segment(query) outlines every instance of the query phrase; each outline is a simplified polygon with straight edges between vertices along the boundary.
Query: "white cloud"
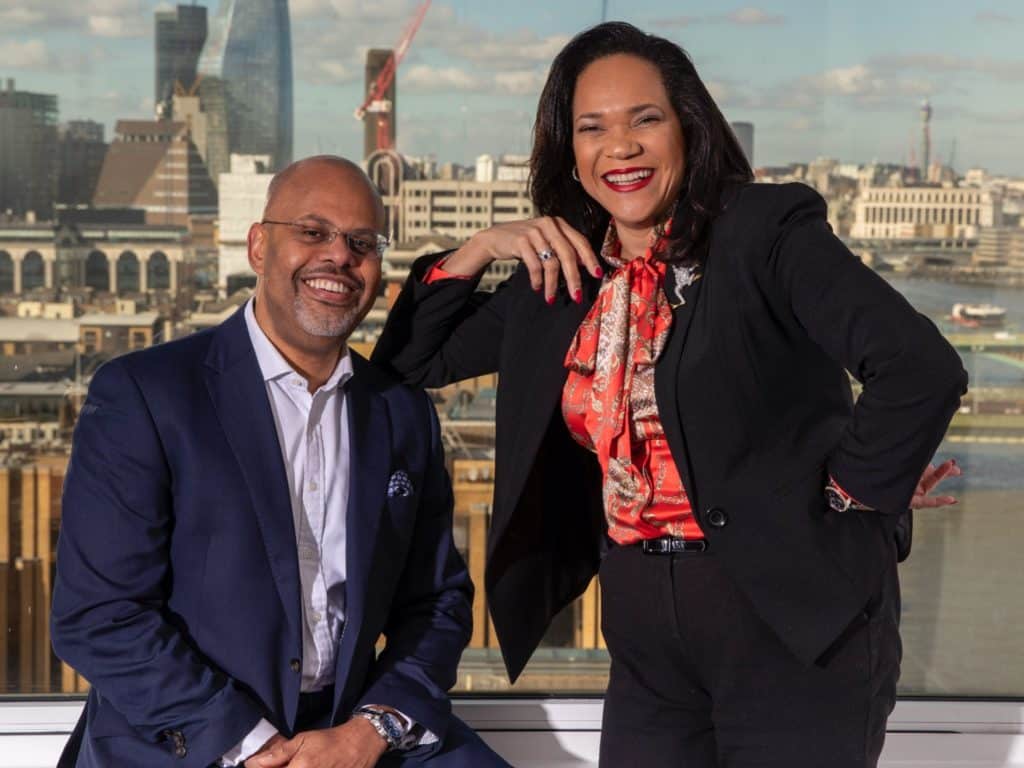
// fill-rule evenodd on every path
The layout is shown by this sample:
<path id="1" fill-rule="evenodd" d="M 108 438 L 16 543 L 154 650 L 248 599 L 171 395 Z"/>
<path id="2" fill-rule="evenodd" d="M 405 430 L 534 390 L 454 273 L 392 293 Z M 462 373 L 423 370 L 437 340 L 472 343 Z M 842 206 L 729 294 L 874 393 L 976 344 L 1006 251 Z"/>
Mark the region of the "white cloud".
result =
<path id="1" fill-rule="evenodd" d="M 771 13 L 759 8 L 753 7 L 744 7 L 724 15 L 724 19 L 731 23 L 745 26 L 756 25 L 778 25 L 785 22 L 785 17 L 780 15 Z"/>
<path id="2" fill-rule="evenodd" d="M 457 67 L 435 67 L 427 65 L 416 65 L 407 69 L 400 75 L 401 86 L 424 90 L 484 91 L 488 82 Z"/>
<path id="3" fill-rule="evenodd" d="M 681 15 L 656 19 L 652 20 L 651 25 L 654 29 L 665 27 L 685 27 L 708 23 L 719 24 L 729 24 L 741 26 L 771 26 L 784 24 L 788 20 L 784 16 L 770 12 L 760 8 L 747 6 L 727 13 L 702 16 Z"/>
<path id="4" fill-rule="evenodd" d="M 20 40 L 9 40 L 2 43 L 2 47 L 7 66 L 23 70 L 45 70 L 51 68 L 53 64 L 51 55 L 45 43 L 38 39 Z"/>
<path id="5" fill-rule="evenodd" d="M 534 70 L 521 70 L 517 71 L 507 71 L 496 73 L 495 80 L 498 90 L 513 95 L 521 96 L 528 95 L 539 96 L 547 76 L 546 72 Z"/>
<path id="6" fill-rule="evenodd" d="M 532 70 L 515 70 L 476 74 L 456 66 L 438 67 L 420 64 L 407 68 L 400 76 L 400 83 L 403 89 L 411 90 L 477 92 L 495 91 L 517 96 L 537 96 L 542 87 L 546 76 L 543 72 Z"/>
<path id="7" fill-rule="evenodd" d="M 83 2 L 71 2 L 67 0 L 32 0 L 29 8 L 27 3 L 7 8 L 0 8 L 0 28 L 7 30 L 34 28 L 50 29 L 64 27 L 87 30 L 90 34 L 100 37 L 137 37 L 143 35 L 152 19 L 153 8 L 143 0 L 87 0 Z"/>

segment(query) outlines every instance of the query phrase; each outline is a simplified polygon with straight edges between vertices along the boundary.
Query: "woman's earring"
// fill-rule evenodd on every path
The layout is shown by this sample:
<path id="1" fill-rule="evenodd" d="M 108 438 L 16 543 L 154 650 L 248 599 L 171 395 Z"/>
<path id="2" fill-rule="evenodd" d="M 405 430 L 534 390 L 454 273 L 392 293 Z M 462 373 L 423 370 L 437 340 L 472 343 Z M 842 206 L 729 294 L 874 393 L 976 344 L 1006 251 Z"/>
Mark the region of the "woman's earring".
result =
<path id="1" fill-rule="evenodd" d="M 579 177 L 577 166 L 574 165 L 572 169 L 571 175 L 574 180 L 578 182 L 580 182 L 580 175 Z"/>

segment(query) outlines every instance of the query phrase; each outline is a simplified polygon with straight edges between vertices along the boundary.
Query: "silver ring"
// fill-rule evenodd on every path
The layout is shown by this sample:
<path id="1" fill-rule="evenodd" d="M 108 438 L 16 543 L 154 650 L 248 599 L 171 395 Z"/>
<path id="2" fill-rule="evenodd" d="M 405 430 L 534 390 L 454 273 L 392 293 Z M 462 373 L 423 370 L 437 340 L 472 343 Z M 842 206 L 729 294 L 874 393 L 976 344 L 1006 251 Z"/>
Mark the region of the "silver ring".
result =
<path id="1" fill-rule="evenodd" d="M 537 257 L 543 262 L 545 262 L 549 260 L 553 257 L 553 253 L 551 249 L 545 249 L 537 253 Z"/>

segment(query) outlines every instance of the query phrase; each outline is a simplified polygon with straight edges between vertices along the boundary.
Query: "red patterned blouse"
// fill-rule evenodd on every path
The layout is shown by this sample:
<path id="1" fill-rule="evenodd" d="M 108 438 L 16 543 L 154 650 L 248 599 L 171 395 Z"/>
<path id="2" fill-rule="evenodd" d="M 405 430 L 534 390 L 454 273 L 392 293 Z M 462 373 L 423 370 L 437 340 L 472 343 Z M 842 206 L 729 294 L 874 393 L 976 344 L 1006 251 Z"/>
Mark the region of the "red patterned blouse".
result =
<path id="1" fill-rule="evenodd" d="M 671 536 L 693 539 L 703 538 L 667 442 L 655 400 L 654 369 L 667 341 L 672 323 L 672 310 L 662 288 L 667 264 L 653 257 L 663 244 L 659 238 L 641 259 L 621 260 L 621 248 L 613 223 L 608 230 L 601 256 L 615 268 L 602 285 L 598 298 L 580 327 L 565 359 L 569 373 L 562 399 L 563 417 L 575 441 L 597 454 L 604 475 L 603 497 L 610 538 L 620 544 L 630 544 L 646 539 Z"/>

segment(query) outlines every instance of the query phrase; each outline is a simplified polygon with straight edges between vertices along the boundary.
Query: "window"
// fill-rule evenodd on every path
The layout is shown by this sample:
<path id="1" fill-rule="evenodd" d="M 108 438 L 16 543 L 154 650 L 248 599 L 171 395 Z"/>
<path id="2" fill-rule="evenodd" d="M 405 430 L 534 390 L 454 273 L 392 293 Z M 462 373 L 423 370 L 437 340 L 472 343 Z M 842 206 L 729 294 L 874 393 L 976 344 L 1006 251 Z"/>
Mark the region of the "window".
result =
<path id="1" fill-rule="evenodd" d="M 209 327 L 250 293 L 255 279 L 246 260 L 245 230 L 260 214 L 270 167 L 325 149 L 363 160 L 380 135 L 351 117 L 366 94 L 366 48 L 394 47 L 410 20 L 409 2 L 362 14 L 322 0 L 291 4 L 293 79 L 289 95 L 266 73 L 231 90 L 227 63 L 215 72 L 215 57 L 164 48 L 154 37 L 154 16 L 193 7 L 213 18 L 219 0 L 193 6 L 139 0 L 128 14 L 113 17 L 63 2 L 4 18 L 4 33 L 33 43 L 7 62 L 12 80 L 0 86 L 0 400 L 0 656 L 0 694 L 79 693 L 88 684 L 51 654 L 46 627 L 68 441 L 84 389 L 99 365 L 114 356 Z M 815 183 L 830 205 L 836 232 L 940 329 L 963 356 L 972 385 L 938 455 L 957 457 L 966 474 L 946 486 L 961 499 L 957 506 L 916 515 L 914 554 L 902 568 L 904 658 L 901 690 L 905 695 L 1024 697 L 1024 612 L 1016 563 L 1024 543 L 1024 260 L 1019 237 L 1024 221 L 1024 161 L 1019 150 L 1023 83 L 1009 71 L 1018 65 L 1023 10 L 968 0 L 935 13 L 933 2 L 913 0 L 864 13 L 856 4 L 803 0 L 735 11 L 649 0 L 610 4 L 609 13 L 679 42 L 688 50 L 727 118 L 756 125 L 751 157 L 760 181 Z M 490 155 L 492 178 L 517 167 L 530 148 L 535 105 L 551 60 L 566 37 L 598 21 L 601 4 L 557 4 L 526 0 L 518 4 L 434 3 L 398 72 L 401 112 L 390 139 L 409 188 L 393 251 L 414 253 L 428 235 L 450 248 L 445 232 L 533 215 L 526 182 L 478 180 L 478 157 Z M 495 380 L 485 377 L 436 392 L 455 491 L 457 541 L 477 585 L 474 633 L 459 676 L 458 691 L 504 692 L 509 688 L 484 600 L 483 578 L 493 479 Z M 556 620 L 516 692 L 600 692 L 607 682 L 607 652 L 600 634 L 600 596 L 594 586 Z M 481 284 L 490 289 L 512 272 L 514 262 L 497 262 Z M 239 107 L 239 130 L 227 134 L 226 111 L 250 96 L 259 102 Z M 167 129 L 151 119 L 158 105 L 188 129 Z M 197 84 L 202 116 L 178 96 Z M 40 306 L 40 316 L 18 317 L 18 304 Z M 368 346 L 379 329 L 372 319 L 362 328 Z M 921 101 L 931 101 L 930 122 L 921 122 Z M 819 154 L 837 160 L 823 174 Z M 55 388 L 40 396 L 28 384 Z"/>

